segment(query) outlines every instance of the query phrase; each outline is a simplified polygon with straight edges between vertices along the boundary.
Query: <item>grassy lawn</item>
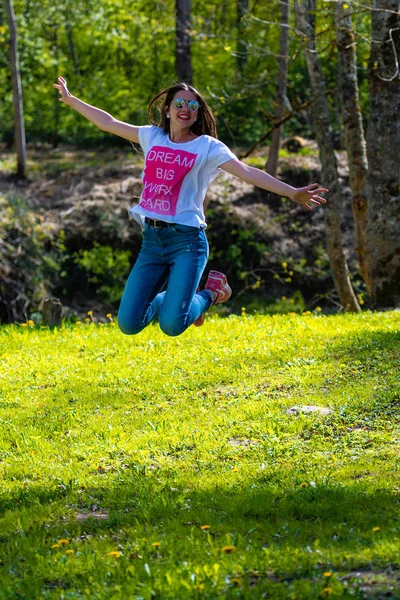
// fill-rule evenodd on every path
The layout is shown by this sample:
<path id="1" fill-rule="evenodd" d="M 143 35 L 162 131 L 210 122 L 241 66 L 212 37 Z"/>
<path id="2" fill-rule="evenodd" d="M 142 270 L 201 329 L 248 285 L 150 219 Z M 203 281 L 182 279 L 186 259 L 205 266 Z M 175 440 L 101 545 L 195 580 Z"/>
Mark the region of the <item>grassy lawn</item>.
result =
<path id="1" fill-rule="evenodd" d="M 280 598 L 400 598 L 399 371 L 400 312 L 323 317 L 315 315 L 209 317 L 202 329 L 191 328 L 179 338 L 167 338 L 154 325 L 132 339 L 122 335 L 114 324 L 65 325 L 53 331 L 27 326 L 1 326 L 0 413 L 0 599 L 111 599 Z M 332 408 L 332 414 L 286 414 L 288 407 L 311 405 Z"/>

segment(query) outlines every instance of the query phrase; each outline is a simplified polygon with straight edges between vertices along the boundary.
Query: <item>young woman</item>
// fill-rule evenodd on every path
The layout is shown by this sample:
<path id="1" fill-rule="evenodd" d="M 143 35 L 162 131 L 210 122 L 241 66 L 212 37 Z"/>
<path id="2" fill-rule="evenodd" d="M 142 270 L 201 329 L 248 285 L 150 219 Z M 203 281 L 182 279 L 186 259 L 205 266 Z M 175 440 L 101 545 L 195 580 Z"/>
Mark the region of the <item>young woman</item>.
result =
<path id="1" fill-rule="evenodd" d="M 318 194 L 329 191 L 315 184 L 296 189 L 255 168 L 250 167 L 238 160 L 228 147 L 216 139 L 216 125 L 214 116 L 202 95 L 190 85 L 179 83 L 164 90 L 154 97 L 148 108 L 148 115 L 151 122 L 151 110 L 161 101 L 160 121 L 157 125 L 135 126 L 118 120 L 109 114 L 84 102 L 70 94 L 64 79 L 60 77 L 54 87 L 60 91 L 60 101 L 70 106 L 102 130 L 115 134 L 142 146 L 144 153 L 143 189 L 139 203 L 130 209 L 130 214 L 143 228 L 142 248 L 125 287 L 118 315 L 119 328 L 126 334 L 137 334 L 153 320 L 157 318 L 163 332 L 171 336 L 179 335 L 192 324 L 198 326 L 203 324 L 205 312 L 214 304 L 227 301 L 232 293 L 224 274 L 214 271 L 210 272 L 203 292 L 197 289 L 208 258 L 208 245 L 205 233 L 206 224 L 203 203 L 209 185 L 221 169 L 249 183 L 293 200 L 309 210 L 327 201 Z"/>

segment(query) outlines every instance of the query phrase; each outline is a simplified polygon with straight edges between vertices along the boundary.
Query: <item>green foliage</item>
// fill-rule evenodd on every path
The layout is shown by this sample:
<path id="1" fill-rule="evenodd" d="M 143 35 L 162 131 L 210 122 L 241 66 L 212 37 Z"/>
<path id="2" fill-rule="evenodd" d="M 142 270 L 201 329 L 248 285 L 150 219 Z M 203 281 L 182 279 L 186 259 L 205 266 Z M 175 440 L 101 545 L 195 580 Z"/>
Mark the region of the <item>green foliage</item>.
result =
<path id="1" fill-rule="evenodd" d="M 399 403 L 398 364 L 400 313 L 394 312 L 325 317 L 312 315 L 208 317 L 202 329 L 192 327 L 179 338 L 166 338 L 155 325 L 134 337 L 123 336 L 114 324 L 64 325 L 51 331 L 36 325 L 0 327 L 2 358 L 0 408 L 0 548 L 1 598 L 161 599 L 165 600 L 291 598 L 306 600 L 323 598 L 368 598 L 399 597 L 398 448 Z M 332 414 L 287 414 L 289 407 L 311 405 L 332 408 Z"/>
<path id="2" fill-rule="evenodd" d="M 58 93 L 51 87 L 60 73 L 67 79 L 71 92 L 86 101 L 102 108 L 120 119 L 141 125 L 147 122 L 147 101 L 158 91 L 176 80 L 174 2 L 170 0 L 97 0 L 68 0 L 32 2 L 14 0 L 19 36 L 19 46 L 27 137 L 29 141 L 52 142 L 57 144 L 60 140 L 83 144 L 103 140 L 116 144 L 124 142 L 97 129 L 79 115 L 58 102 Z M 204 92 L 216 113 L 221 137 L 231 145 L 249 144 L 262 135 L 271 123 L 276 89 L 280 26 L 280 2 L 252 2 L 238 30 L 236 0 L 203 3 L 197 0 L 192 3 L 191 51 L 195 86 Z M 302 39 L 297 32 L 292 10 L 289 52 L 288 97 L 292 105 L 309 98 L 309 84 Z M 337 62 L 334 50 L 334 33 L 332 3 L 325 2 L 318 7 L 317 24 L 318 43 L 328 88 L 336 88 Z M 0 45 L 0 88 L 5 91 L 0 99 L 0 139 L 10 142 L 12 138 L 12 96 L 9 60 L 6 44 Z M 363 112 L 368 110 L 366 63 L 369 47 L 369 13 L 359 13 L 355 19 L 361 91 L 360 100 Z M 286 134 L 309 134 L 309 126 L 303 115 L 298 115 L 285 125 Z M 8 39 L 4 6 L 0 3 L 0 42 Z M 241 70 L 237 65 L 238 36 L 248 47 Z M 334 113 L 333 121 L 336 127 L 341 125 Z M 333 113 L 338 108 L 332 104 Z"/>
<path id="3" fill-rule="evenodd" d="M 81 250 L 75 254 L 74 258 L 75 262 L 85 271 L 89 282 L 95 285 L 96 292 L 103 301 L 107 303 L 114 303 L 120 300 L 130 267 L 131 252 L 127 250 L 116 250 L 108 246 L 103 246 L 95 242 L 93 248 L 89 250 Z"/>
<path id="4" fill-rule="evenodd" d="M 286 314 L 303 313 L 306 308 L 306 304 L 302 294 L 298 289 L 291 297 L 282 296 L 281 298 L 275 299 L 266 305 L 265 301 L 263 305 L 260 299 L 253 299 L 248 303 L 246 303 L 246 312 L 256 312 L 262 314 Z"/>
<path id="5" fill-rule="evenodd" d="M 24 319 L 30 310 L 34 310 L 47 293 L 51 291 L 58 280 L 65 250 L 63 232 L 56 231 L 49 223 L 45 223 L 42 216 L 30 208 L 23 198 L 16 196 L 5 197 L 0 195 L 0 266 L 0 320 L 13 321 Z"/>

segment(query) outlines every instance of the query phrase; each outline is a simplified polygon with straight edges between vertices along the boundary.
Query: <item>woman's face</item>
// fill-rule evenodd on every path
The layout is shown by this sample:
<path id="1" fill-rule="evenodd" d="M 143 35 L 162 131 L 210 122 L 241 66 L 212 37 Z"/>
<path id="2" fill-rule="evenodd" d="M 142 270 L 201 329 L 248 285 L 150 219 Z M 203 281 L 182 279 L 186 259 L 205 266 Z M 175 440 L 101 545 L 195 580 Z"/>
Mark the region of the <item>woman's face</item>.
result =
<path id="1" fill-rule="evenodd" d="M 183 90 L 179 90 L 174 96 L 170 106 L 165 108 L 170 117 L 171 124 L 178 125 L 181 127 L 189 128 L 196 122 L 198 115 L 198 108 L 194 110 L 192 109 L 200 105 L 195 96 L 191 91 Z"/>

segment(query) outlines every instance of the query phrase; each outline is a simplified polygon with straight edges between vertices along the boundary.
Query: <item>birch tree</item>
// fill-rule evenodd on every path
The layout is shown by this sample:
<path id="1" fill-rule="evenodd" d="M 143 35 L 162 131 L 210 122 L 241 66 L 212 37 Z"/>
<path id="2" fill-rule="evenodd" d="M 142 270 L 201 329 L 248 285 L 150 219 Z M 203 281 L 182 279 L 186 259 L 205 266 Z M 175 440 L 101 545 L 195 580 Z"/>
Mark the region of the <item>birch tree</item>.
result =
<path id="1" fill-rule="evenodd" d="M 349 4 L 339 0 L 335 5 L 335 17 L 336 39 L 340 70 L 339 84 L 342 100 L 342 108 L 346 150 L 348 158 L 350 186 L 352 194 L 352 206 L 355 228 L 355 249 L 359 264 L 360 273 L 366 284 L 368 292 L 371 292 L 371 284 L 368 267 L 367 227 L 368 217 L 368 206 L 366 188 L 368 165 L 366 144 L 363 127 L 361 109 L 359 101 L 355 39 L 352 27 L 351 8 Z"/>
<path id="2" fill-rule="evenodd" d="M 340 222 L 341 209 L 343 202 L 342 194 L 339 183 L 336 158 L 333 149 L 332 136 L 329 122 L 328 107 L 326 97 L 326 84 L 318 54 L 316 49 L 315 28 L 316 0 L 295 0 L 295 9 L 299 27 L 305 38 L 305 49 L 307 66 L 310 79 L 312 95 L 312 114 L 322 168 L 322 180 L 325 186 L 330 190 L 328 203 L 325 209 L 327 248 L 334 284 L 344 311 L 353 312 L 359 312 L 360 308 L 350 281 L 349 272 L 346 258 L 343 249 Z"/>
<path id="3" fill-rule="evenodd" d="M 275 102 L 274 120 L 279 122 L 282 117 L 284 109 L 284 102 L 286 94 L 287 81 L 289 31 L 290 0 L 281 0 L 281 22 L 280 41 L 278 63 L 278 78 Z M 265 169 L 265 171 L 275 177 L 277 171 L 279 151 L 283 132 L 283 124 L 278 126 L 273 130 L 268 158 Z"/>
<path id="4" fill-rule="evenodd" d="M 367 181 L 368 207 L 368 221 L 369 269 L 371 281 L 371 296 L 373 304 L 378 307 L 388 307 L 400 304 L 400 238 L 399 234 L 400 214 L 400 80 L 399 72 L 400 50 L 400 0 L 372 0 L 372 35 L 369 65 L 370 113 L 367 137 L 367 150 L 369 167 Z"/>
<path id="5" fill-rule="evenodd" d="M 17 156 L 17 177 L 26 178 L 26 146 L 23 107 L 22 89 L 19 65 L 17 30 L 12 0 L 5 0 L 5 4 L 10 34 L 10 62 L 12 81 L 13 97 L 14 119 L 15 140 Z"/>
<path id="6" fill-rule="evenodd" d="M 247 47 L 243 39 L 244 31 L 244 17 L 249 7 L 249 0 L 237 0 L 237 45 L 236 62 L 238 71 L 242 72 L 247 62 Z"/>

